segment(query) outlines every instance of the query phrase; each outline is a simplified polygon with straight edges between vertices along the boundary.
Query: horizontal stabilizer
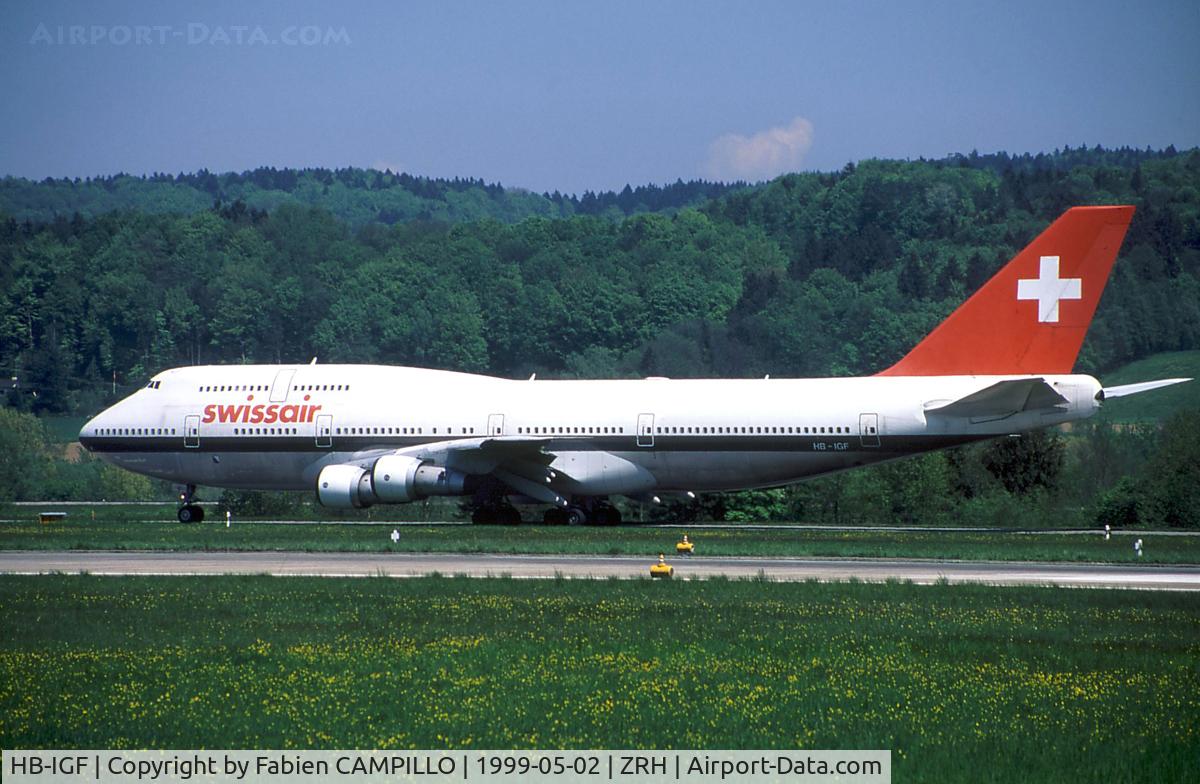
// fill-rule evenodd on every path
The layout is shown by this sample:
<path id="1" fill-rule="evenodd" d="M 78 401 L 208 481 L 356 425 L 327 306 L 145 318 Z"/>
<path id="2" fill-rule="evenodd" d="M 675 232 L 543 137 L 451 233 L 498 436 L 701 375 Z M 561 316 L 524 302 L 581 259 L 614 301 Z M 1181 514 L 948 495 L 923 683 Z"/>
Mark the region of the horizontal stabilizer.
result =
<path id="1" fill-rule="evenodd" d="M 976 421 L 1000 419 L 1025 411 L 1051 408 L 1068 403 L 1067 399 L 1057 392 L 1043 378 L 1004 380 L 952 402 L 926 409 L 926 414 L 944 416 L 969 418 Z"/>
<path id="2" fill-rule="evenodd" d="M 1103 398 L 1106 399 L 1126 396 L 1176 384 L 1191 381 L 1191 378 L 1173 378 L 1103 388 Z"/>

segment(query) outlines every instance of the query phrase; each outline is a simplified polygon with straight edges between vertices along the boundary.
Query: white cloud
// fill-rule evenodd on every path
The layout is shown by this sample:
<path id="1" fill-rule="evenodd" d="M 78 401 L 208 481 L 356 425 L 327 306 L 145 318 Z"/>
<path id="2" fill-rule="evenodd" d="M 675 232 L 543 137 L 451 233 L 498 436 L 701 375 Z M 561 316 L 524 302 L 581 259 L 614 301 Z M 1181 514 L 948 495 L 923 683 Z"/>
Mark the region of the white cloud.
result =
<path id="1" fill-rule="evenodd" d="M 813 141 L 813 124 L 803 117 L 796 117 L 786 126 L 770 128 L 748 137 L 737 134 L 727 134 L 718 138 L 710 144 L 707 168 L 709 176 L 715 179 L 728 181 L 742 179 L 750 181 L 769 179 L 783 173 L 798 170 Z"/>

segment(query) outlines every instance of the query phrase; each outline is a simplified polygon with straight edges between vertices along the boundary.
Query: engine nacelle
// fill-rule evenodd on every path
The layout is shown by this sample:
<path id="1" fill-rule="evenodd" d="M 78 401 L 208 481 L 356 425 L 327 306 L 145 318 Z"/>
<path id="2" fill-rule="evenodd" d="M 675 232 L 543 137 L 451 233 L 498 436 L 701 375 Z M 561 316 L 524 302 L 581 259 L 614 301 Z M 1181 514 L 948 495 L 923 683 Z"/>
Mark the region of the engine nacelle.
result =
<path id="1" fill-rule="evenodd" d="M 372 487 L 371 472 L 356 465 L 339 464 L 323 467 L 317 479 L 317 494 L 319 502 L 324 506 L 336 508 L 364 508 L 373 504 L 377 499 Z"/>
<path id="2" fill-rule="evenodd" d="M 377 460 L 372 469 L 371 474 L 374 493 L 382 503 L 403 503 L 434 495 L 460 495 L 465 493 L 466 475 L 455 470 L 433 465 L 419 459 L 401 455 L 385 455 Z"/>
<path id="3" fill-rule="evenodd" d="M 459 471 L 433 465 L 419 459 L 400 455 L 384 455 L 370 469 L 351 464 L 329 465 L 322 469 L 317 478 L 317 497 L 322 505 L 335 508 L 364 508 L 377 503 L 404 503 L 435 495 L 462 495 L 467 493 L 468 476 Z"/>

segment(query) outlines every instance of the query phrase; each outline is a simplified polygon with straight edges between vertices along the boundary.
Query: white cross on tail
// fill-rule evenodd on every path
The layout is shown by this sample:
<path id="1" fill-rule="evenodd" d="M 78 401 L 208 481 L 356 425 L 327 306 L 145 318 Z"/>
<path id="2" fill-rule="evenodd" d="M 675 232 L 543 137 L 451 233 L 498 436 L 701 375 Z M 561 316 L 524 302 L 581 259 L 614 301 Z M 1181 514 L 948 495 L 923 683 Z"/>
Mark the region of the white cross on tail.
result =
<path id="1" fill-rule="evenodd" d="M 1044 323 L 1057 323 L 1059 319 L 1059 302 L 1065 299 L 1078 300 L 1082 298 L 1081 278 L 1059 279 L 1059 270 L 1060 256 L 1041 256 L 1039 275 L 1038 279 L 1018 279 L 1017 300 L 1038 300 L 1038 321 Z"/>

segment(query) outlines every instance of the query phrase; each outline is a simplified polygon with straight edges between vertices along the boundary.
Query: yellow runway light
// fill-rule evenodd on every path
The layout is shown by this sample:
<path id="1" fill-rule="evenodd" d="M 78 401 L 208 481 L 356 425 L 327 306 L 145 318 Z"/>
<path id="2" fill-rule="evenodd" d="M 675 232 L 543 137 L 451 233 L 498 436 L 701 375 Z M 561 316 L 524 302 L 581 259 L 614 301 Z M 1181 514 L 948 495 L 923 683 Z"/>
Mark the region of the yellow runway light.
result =
<path id="1" fill-rule="evenodd" d="M 650 573 L 652 578 L 665 578 L 670 579 L 673 575 L 673 567 L 665 562 L 665 554 L 660 554 L 658 562 L 650 567 Z"/>

